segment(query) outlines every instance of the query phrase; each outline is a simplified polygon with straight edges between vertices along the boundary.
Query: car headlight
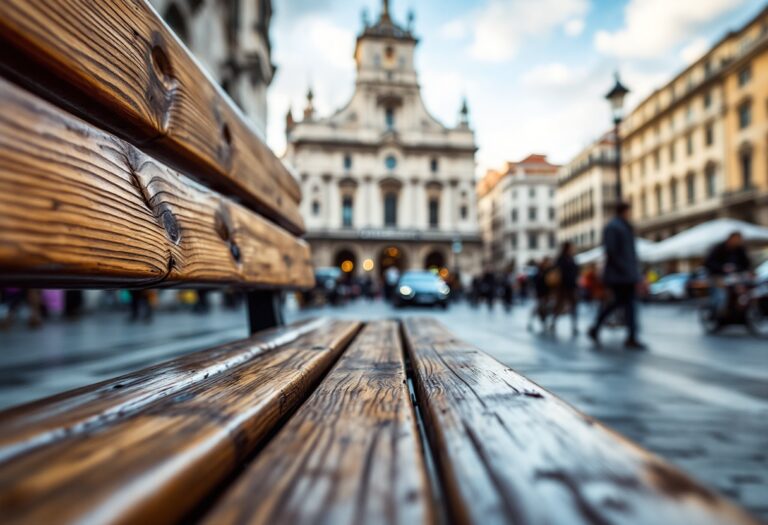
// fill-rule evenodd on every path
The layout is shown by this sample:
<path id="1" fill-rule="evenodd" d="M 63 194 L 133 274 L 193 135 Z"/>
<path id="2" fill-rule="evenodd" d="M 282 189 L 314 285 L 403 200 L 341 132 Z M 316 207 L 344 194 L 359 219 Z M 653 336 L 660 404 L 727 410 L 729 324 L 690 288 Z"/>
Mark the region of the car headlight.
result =
<path id="1" fill-rule="evenodd" d="M 414 291 L 410 286 L 404 285 L 399 288 L 399 293 L 404 296 L 409 297 L 413 295 Z"/>
<path id="2" fill-rule="evenodd" d="M 444 284 L 439 287 L 439 292 L 443 295 L 448 295 L 450 292 L 450 288 L 446 285 Z"/>

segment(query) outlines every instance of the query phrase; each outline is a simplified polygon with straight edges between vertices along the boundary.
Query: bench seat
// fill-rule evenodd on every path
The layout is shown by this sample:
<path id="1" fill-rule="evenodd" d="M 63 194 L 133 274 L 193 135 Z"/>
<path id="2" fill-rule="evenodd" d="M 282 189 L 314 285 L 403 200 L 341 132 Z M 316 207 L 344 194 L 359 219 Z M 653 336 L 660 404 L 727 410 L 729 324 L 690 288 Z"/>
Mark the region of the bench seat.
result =
<path id="1" fill-rule="evenodd" d="M 471 345 L 456 339 L 435 319 L 366 322 L 320 320 L 268 332 L 256 338 L 185 357 L 96 386 L 21 407 L 0 416 L 13 430 L 2 432 L 5 457 L 0 463 L 0 511 L 4 523 L 153 523 L 200 522 L 207 524 L 400 523 L 645 524 L 757 524 L 744 511 L 663 461 L 616 434 Z"/>

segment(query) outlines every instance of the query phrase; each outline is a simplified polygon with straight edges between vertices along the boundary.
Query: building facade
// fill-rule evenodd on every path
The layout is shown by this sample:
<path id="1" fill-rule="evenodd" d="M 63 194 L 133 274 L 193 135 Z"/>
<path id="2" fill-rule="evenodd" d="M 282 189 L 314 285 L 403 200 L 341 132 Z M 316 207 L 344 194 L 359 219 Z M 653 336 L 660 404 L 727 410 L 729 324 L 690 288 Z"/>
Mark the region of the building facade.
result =
<path id="1" fill-rule="evenodd" d="M 410 26 L 402 27 L 393 21 L 385 0 L 378 21 L 372 25 L 366 25 L 357 39 L 354 55 L 357 71 L 354 95 L 346 105 L 327 118 L 316 115 L 310 90 L 301 121 L 296 121 L 290 111 L 286 117 L 287 149 L 285 159 L 299 175 L 303 193 L 302 210 L 316 267 L 337 266 L 351 276 L 380 276 L 391 265 L 401 270 L 431 268 L 447 273 L 458 271 L 464 275 L 478 270 L 480 255 L 480 238 L 476 218 L 476 203 L 474 190 L 475 150 L 474 134 L 469 126 L 466 102 L 462 105 L 456 127 L 446 127 L 430 115 L 422 99 L 413 57 L 417 43 Z"/>
<path id="2" fill-rule="evenodd" d="M 626 197 L 632 204 L 639 234 L 655 240 L 662 239 L 701 222 L 719 217 L 732 217 L 768 225 L 768 7 L 742 28 L 727 35 L 698 60 L 639 104 L 622 123 L 622 179 Z"/>
<path id="3" fill-rule="evenodd" d="M 558 223 L 558 242 L 571 241 L 579 252 L 588 250 L 602 243 L 602 229 L 614 213 L 616 202 L 616 148 L 615 134 L 610 131 L 582 151 L 567 164 L 560 169 L 556 194 L 556 204 Z"/>
<path id="4" fill-rule="evenodd" d="M 272 9 L 270 0 L 149 0 L 153 6 L 211 76 L 229 95 L 250 119 L 255 129 L 265 139 L 267 111 L 267 89 L 272 80 L 275 68 L 271 61 L 269 31 Z"/>
<path id="5" fill-rule="evenodd" d="M 531 262 L 555 254 L 557 247 L 556 231 L 557 227 L 555 200 L 559 166 L 549 163 L 544 155 L 533 154 L 518 162 L 507 162 L 502 170 L 490 170 L 477 185 L 479 222 L 481 227 L 484 249 L 483 260 L 485 268 L 497 271 L 520 271 Z"/>

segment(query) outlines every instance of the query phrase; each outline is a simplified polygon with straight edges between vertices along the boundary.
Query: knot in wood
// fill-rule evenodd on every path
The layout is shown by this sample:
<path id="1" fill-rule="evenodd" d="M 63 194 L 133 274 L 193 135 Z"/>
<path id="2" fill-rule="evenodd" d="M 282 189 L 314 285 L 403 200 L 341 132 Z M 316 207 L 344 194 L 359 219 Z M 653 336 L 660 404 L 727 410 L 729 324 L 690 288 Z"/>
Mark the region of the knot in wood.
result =
<path id="1" fill-rule="evenodd" d="M 161 215 L 161 223 L 164 228 L 169 239 L 175 244 L 179 243 L 180 237 L 180 229 L 176 220 L 174 216 L 170 210 L 164 210 Z"/>

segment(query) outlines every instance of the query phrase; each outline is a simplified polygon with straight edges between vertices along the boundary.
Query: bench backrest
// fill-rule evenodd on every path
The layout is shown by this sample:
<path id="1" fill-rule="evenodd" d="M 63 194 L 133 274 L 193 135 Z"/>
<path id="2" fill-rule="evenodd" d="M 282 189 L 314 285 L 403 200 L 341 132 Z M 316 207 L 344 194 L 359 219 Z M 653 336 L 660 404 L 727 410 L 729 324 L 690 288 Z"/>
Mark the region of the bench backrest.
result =
<path id="1" fill-rule="evenodd" d="M 298 237 L 305 231 L 298 207 L 300 194 L 297 182 L 258 136 L 236 106 L 199 65 L 146 1 L 110 0 L 99 1 L 9 0 L 0 3 L 0 266 L 1 283 L 65 287 L 127 287 L 230 284 L 263 288 L 306 288 L 314 283 L 308 245 Z"/>

